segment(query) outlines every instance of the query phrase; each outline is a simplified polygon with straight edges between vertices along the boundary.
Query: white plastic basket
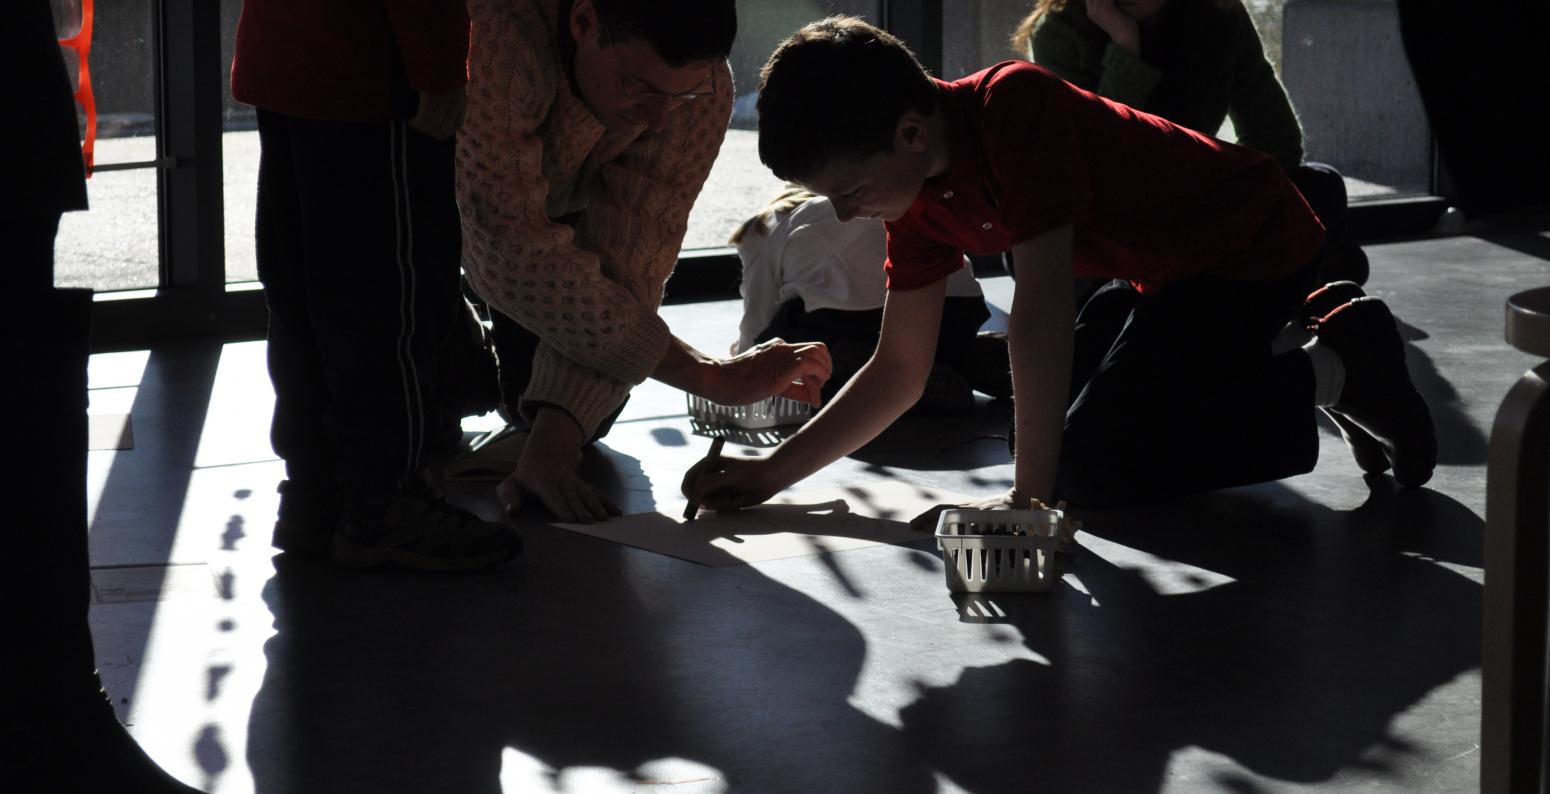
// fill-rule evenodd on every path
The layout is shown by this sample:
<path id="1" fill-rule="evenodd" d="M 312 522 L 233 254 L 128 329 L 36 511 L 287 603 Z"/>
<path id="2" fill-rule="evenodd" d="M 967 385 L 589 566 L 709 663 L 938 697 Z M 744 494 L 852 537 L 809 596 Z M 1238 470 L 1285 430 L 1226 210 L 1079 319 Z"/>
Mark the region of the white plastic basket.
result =
<path id="1" fill-rule="evenodd" d="M 747 405 L 737 406 L 722 405 L 692 394 L 688 398 L 688 409 L 692 419 L 708 424 L 728 426 L 752 430 L 803 424 L 810 416 L 811 407 L 807 403 L 776 396 Z"/>
<path id="2" fill-rule="evenodd" d="M 942 512 L 935 535 L 943 557 L 948 589 L 953 592 L 1046 592 L 1059 577 L 1055 551 L 1061 545 L 1064 513 L 1057 509 L 1002 511 L 955 509 Z"/>

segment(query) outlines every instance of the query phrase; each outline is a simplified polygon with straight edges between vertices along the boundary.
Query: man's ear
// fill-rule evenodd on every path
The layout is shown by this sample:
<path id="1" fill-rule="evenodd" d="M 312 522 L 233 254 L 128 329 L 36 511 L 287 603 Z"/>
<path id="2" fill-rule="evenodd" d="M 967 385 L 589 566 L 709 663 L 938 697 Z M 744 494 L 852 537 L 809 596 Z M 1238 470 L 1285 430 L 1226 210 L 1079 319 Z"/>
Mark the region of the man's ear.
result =
<path id="1" fill-rule="evenodd" d="M 595 7 L 590 0 L 576 0 L 571 8 L 568 21 L 572 38 L 578 42 L 586 41 L 599 35 L 600 31 L 600 26 Z"/>
<path id="2" fill-rule="evenodd" d="M 928 132 L 925 118 L 914 110 L 907 110 L 900 118 L 897 124 L 894 144 L 896 152 L 910 152 L 917 153 L 925 151 L 927 147 Z"/>

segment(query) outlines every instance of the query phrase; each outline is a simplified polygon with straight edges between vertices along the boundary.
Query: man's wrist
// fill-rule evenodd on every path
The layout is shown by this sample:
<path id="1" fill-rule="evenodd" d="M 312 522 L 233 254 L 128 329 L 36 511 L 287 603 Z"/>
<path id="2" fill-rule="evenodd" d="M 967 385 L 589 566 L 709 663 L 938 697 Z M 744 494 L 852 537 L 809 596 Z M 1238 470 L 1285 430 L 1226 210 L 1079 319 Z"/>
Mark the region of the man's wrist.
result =
<path id="1" fill-rule="evenodd" d="M 586 440 L 583 427 L 569 412 L 557 406 L 543 405 L 537 409 L 523 454 L 524 462 L 528 462 L 528 452 L 534 452 L 546 458 L 541 465 L 560 465 L 567 462 L 556 456 L 574 457 L 579 462 L 580 451 Z"/>

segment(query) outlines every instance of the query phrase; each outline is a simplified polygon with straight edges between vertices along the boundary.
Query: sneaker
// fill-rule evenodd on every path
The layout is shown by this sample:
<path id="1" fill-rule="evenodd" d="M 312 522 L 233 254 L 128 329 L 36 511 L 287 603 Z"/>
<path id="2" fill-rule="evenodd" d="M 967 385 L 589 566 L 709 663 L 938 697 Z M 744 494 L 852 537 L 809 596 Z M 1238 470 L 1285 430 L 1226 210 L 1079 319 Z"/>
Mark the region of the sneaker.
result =
<path id="1" fill-rule="evenodd" d="M 327 559 L 331 556 L 333 532 L 338 523 L 339 509 L 337 494 L 331 488 L 321 488 L 294 480 L 282 480 L 277 487 L 280 498 L 271 545 L 280 551 L 296 557 L 311 559 Z"/>
<path id="2" fill-rule="evenodd" d="M 1437 451 L 1435 430 L 1427 405 L 1411 381 L 1404 360 L 1404 347 L 1390 310 L 1377 298 L 1361 297 L 1344 304 L 1323 317 L 1318 324 L 1318 338 L 1339 355 L 1346 369 L 1345 386 L 1338 402 L 1327 410 L 1377 442 L 1400 484 L 1417 488 L 1429 480 L 1436 465 Z M 1370 448 L 1362 453 L 1353 445 L 1360 466 L 1375 465 Z"/>
<path id="3" fill-rule="evenodd" d="M 1337 281 L 1328 283 L 1309 294 L 1302 305 L 1298 315 L 1302 325 L 1310 331 L 1316 331 L 1318 324 L 1324 317 L 1345 304 L 1358 298 L 1367 297 L 1360 285 L 1352 281 Z"/>
<path id="4" fill-rule="evenodd" d="M 352 568 L 393 567 L 425 571 L 466 571 L 498 565 L 520 555 L 523 540 L 512 528 L 500 523 L 488 522 L 431 494 L 403 493 L 381 505 L 359 506 L 342 520 L 334 537 L 333 557 L 336 562 Z"/>
<path id="5" fill-rule="evenodd" d="M 1332 408 L 1319 408 L 1336 426 L 1359 468 L 1365 473 L 1380 474 L 1390 469 L 1390 459 L 1382 443 L 1353 421 Z"/>
<path id="6" fill-rule="evenodd" d="M 1299 312 L 1300 323 L 1308 332 L 1316 333 L 1322 320 L 1337 309 L 1352 301 L 1367 296 L 1361 286 L 1353 281 L 1337 281 L 1326 284 L 1308 295 Z M 1352 421 L 1339 413 L 1325 408 L 1324 412 L 1336 426 L 1360 469 L 1367 473 L 1379 474 L 1390 469 L 1390 463 L 1381 443 Z"/>

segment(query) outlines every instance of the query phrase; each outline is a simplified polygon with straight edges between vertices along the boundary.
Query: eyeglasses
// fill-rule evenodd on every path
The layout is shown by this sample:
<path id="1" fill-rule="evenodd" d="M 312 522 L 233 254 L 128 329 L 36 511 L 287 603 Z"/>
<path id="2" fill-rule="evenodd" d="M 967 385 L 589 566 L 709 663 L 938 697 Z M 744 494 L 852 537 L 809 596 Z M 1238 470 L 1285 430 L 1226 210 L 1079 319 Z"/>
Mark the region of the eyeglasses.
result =
<path id="1" fill-rule="evenodd" d="M 656 105 L 665 105 L 677 102 L 686 102 L 714 95 L 718 86 L 716 69 L 710 71 L 708 87 L 685 92 L 674 93 L 662 92 L 639 78 L 626 73 L 616 51 L 614 55 L 614 63 L 623 94 L 627 99 L 641 104 Z M 601 16 L 598 17 L 600 37 L 605 46 L 611 47 L 618 42 L 607 23 Z"/>
<path id="2" fill-rule="evenodd" d="M 658 91 L 632 75 L 624 74 L 621 68 L 620 80 L 624 95 L 634 101 L 650 104 L 658 103 L 665 104 L 677 101 L 690 101 L 713 95 L 717 88 L 716 71 L 712 70 L 709 77 L 709 86 L 702 90 L 698 89 L 689 92 L 669 93 Z"/>

